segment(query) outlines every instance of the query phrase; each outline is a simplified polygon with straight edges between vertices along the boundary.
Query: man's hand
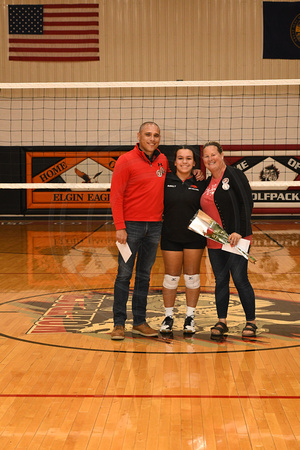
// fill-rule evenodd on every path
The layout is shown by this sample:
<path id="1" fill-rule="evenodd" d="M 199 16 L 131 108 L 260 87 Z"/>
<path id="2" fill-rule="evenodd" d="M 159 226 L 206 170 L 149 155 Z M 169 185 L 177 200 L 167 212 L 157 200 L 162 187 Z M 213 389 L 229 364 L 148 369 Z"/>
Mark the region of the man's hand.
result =
<path id="1" fill-rule="evenodd" d="M 116 233 L 116 241 L 120 243 L 121 244 L 125 244 L 127 241 L 127 234 L 126 229 L 120 229 L 122 230 L 117 230 Z"/>
<path id="2" fill-rule="evenodd" d="M 200 169 L 194 169 L 193 171 L 193 175 L 194 175 L 197 181 L 201 181 L 205 179 L 205 177 L 203 173 Z"/>

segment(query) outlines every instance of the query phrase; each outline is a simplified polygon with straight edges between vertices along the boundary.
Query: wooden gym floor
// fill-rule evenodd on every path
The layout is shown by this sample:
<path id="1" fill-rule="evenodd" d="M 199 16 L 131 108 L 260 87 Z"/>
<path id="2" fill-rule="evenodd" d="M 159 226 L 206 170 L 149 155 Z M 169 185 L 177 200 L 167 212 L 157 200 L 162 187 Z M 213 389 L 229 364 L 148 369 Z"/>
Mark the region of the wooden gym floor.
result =
<path id="1" fill-rule="evenodd" d="M 111 341 L 112 317 L 112 289 L 117 267 L 117 251 L 112 223 L 98 220 L 60 220 L 54 221 L 23 220 L 0 221 L 1 230 L 0 374 L 0 449 L 101 449 L 105 450 L 126 449 L 194 449 L 300 449 L 300 439 L 300 330 L 300 221 L 253 221 L 254 236 L 252 253 L 257 259 L 256 265 L 249 265 L 249 276 L 256 293 L 259 332 L 256 339 L 243 340 L 240 333 L 244 324 L 244 315 L 234 288 L 231 294 L 228 337 L 220 342 L 210 340 L 210 328 L 216 321 L 213 290 L 214 281 L 206 252 L 201 264 L 201 293 L 196 314 L 197 334 L 187 339 L 182 333 L 185 304 L 183 283 L 181 278 L 175 318 L 174 336 L 148 339 L 132 336 L 130 306 L 125 341 Z M 151 326 L 158 328 L 163 318 L 161 288 L 164 271 L 160 250 L 153 271 L 148 302 L 148 319 Z"/>

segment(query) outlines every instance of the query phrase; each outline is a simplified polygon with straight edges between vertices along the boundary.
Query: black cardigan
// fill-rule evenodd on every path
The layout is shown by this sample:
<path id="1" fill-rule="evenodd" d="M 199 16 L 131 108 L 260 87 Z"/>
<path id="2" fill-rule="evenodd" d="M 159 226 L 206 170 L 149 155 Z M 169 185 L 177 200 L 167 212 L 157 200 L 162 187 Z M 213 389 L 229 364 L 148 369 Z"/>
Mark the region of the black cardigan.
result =
<path id="1" fill-rule="evenodd" d="M 227 166 L 220 182 L 214 194 L 214 200 L 222 222 L 222 226 L 228 234 L 235 232 L 239 233 L 243 237 L 247 236 L 252 234 L 251 221 L 251 216 L 253 205 L 252 194 L 250 186 L 247 178 L 241 170 L 230 166 Z M 207 180 L 208 185 L 211 179 L 210 176 Z"/>

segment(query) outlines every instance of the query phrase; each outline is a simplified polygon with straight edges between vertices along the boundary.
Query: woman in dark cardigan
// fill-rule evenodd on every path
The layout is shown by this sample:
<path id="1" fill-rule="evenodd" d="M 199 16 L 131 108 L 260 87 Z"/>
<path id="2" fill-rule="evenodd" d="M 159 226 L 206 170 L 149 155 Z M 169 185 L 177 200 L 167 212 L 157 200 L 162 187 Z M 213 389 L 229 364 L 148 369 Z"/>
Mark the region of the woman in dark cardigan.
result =
<path id="1" fill-rule="evenodd" d="M 224 161 L 223 150 L 219 142 L 207 142 L 203 148 L 203 160 L 206 168 L 211 172 L 212 176 L 207 180 L 208 185 L 201 199 L 201 209 L 222 226 L 229 235 L 229 241 L 232 246 L 236 245 L 242 237 L 251 241 L 252 236 L 251 221 L 251 214 L 253 205 L 251 189 L 247 179 L 241 170 L 226 165 Z M 247 274 L 248 261 L 242 256 L 221 250 L 222 245 L 208 239 L 207 244 L 209 256 L 216 282 L 215 293 L 218 322 L 211 329 L 212 338 L 219 337 L 228 332 L 227 321 L 227 314 L 229 302 L 229 283 L 231 274 L 239 295 L 246 317 L 246 324 L 241 335 L 245 337 L 255 337 L 257 328 L 255 321 L 255 295 Z"/>

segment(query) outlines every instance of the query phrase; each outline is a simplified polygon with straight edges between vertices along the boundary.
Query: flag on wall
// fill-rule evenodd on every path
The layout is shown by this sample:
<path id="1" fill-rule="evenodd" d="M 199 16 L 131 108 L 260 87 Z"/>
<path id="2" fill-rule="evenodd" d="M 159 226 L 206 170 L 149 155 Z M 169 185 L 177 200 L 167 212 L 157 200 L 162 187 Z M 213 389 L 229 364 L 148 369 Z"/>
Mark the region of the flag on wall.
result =
<path id="1" fill-rule="evenodd" d="M 300 59 L 300 2 L 273 2 L 267 1 L 263 3 L 263 58 L 270 59 Z"/>
<path id="2" fill-rule="evenodd" d="M 9 34 L 9 51 L 8 53 L 10 61 L 53 61 L 58 62 L 95 61 L 99 60 L 99 4 L 48 4 L 46 5 L 9 5 L 8 10 Z"/>

